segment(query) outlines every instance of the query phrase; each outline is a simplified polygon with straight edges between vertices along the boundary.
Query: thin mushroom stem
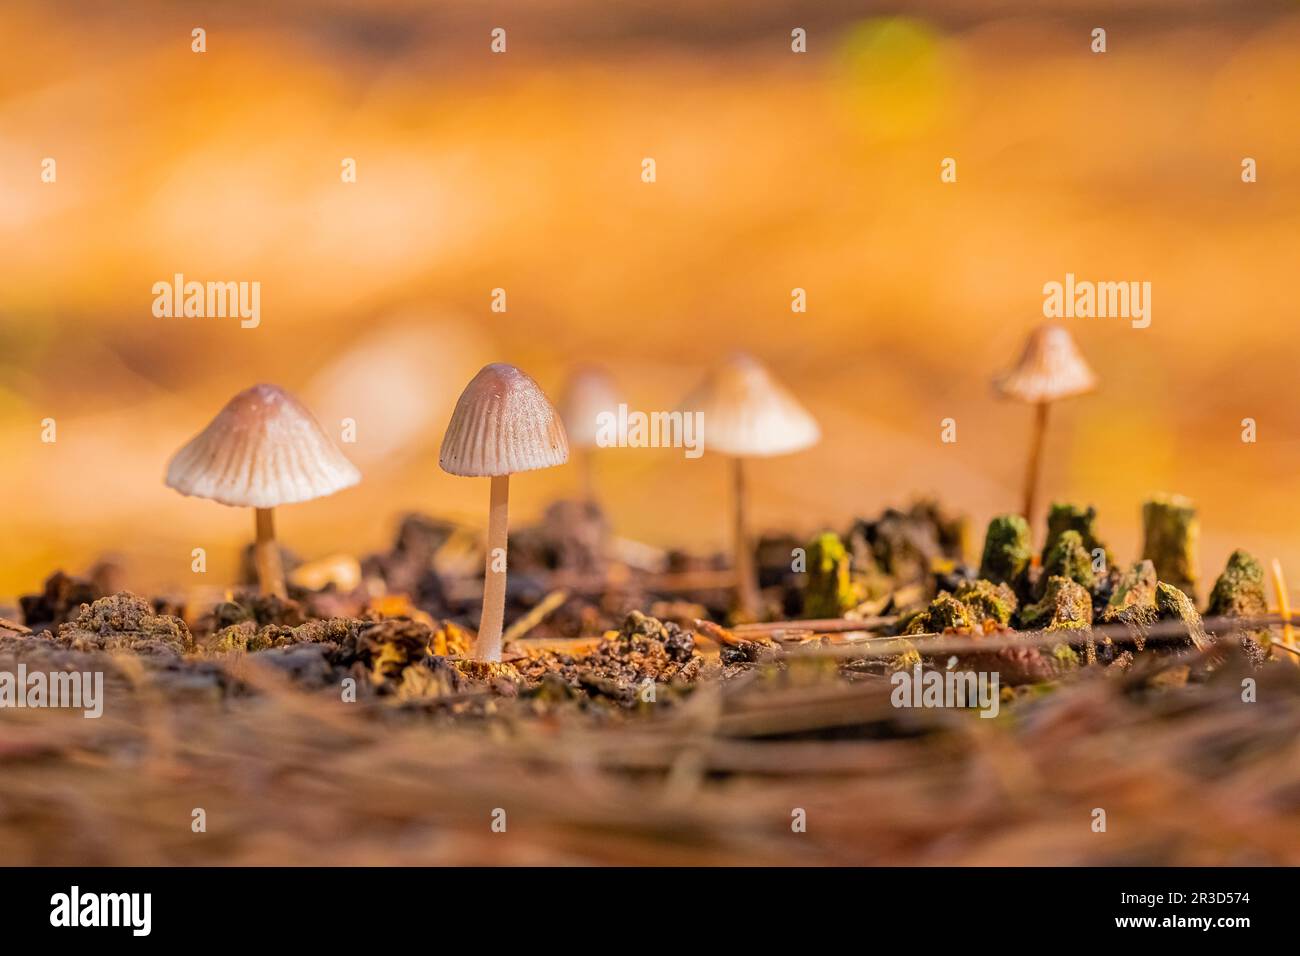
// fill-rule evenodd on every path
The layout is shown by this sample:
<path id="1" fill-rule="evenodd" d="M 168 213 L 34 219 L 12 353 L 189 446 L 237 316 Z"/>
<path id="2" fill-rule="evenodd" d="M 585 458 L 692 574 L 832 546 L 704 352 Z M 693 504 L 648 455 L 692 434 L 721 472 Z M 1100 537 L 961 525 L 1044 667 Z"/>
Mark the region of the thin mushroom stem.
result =
<path id="1" fill-rule="evenodd" d="M 254 549 L 254 560 L 261 592 L 281 598 L 287 598 L 287 593 L 280 552 L 275 539 L 274 524 L 274 511 L 270 508 L 256 508 L 255 512 L 256 534 Z"/>
<path id="2" fill-rule="evenodd" d="M 509 475 L 491 477 L 490 503 L 483 601 L 480 626 L 474 652 L 476 659 L 499 663 L 502 655 L 502 637 L 507 574 L 508 502 Z"/>
<path id="3" fill-rule="evenodd" d="M 1038 482 L 1048 417 L 1049 402 L 1041 401 L 1036 404 L 1033 430 L 1025 480 L 1022 515 L 1032 528 L 1034 522 Z"/>
<path id="4" fill-rule="evenodd" d="M 733 474 L 734 538 L 736 583 L 738 609 L 746 619 L 753 620 L 758 619 L 760 603 L 753 557 L 748 527 L 746 483 L 742 459 L 735 456 L 732 460 Z"/>

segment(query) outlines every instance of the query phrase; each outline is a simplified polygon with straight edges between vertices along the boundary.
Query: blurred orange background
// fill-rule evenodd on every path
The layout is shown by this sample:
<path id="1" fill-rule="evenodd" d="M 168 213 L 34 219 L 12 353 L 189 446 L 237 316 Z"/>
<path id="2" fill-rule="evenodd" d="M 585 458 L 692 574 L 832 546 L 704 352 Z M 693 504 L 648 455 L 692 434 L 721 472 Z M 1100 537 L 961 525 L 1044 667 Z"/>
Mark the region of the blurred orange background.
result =
<path id="1" fill-rule="evenodd" d="M 189 585 L 192 547 L 208 548 L 210 580 L 228 581 L 253 517 L 163 487 L 166 460 L 241 387 L 272 380 L 300 394 L 330 430 L 355 417 L 361 487 L 279 511 L 281 541 L 303 556 L 382 547 L 405 508 L 484 523 L 488 482 L 449 477 L 436 466 L 441 433 L 460 389 L 483 363 L 502 359 L 525 367 L 555 398 L 575 362 L 608 365 L 633 409 L 671 409 L 717 357 L 739 346 L 760 356 L 802 397 L 824 427 L 818 448 L 751 468 L 757 523 L 809 532 L 930 492 L 973 517 L 977 546 L 989 515 L 1016 507 L 1031 410 L 994 400 L 988 385 L 1041 316 L 1043 283 L 1064 278 L 1152 282 L 1152 326 L 1138 331 L 1121 319 L 1067 319 L 1103 386 L 1054 410 L 1043 497 L 1093 503 L 1120 558 L 1135 556 L 1141 498 L 1160 489 L 1191 495 L 1202 509 L 1202 576 L 1213 578 L 1233 546 L 1282 559 L 1299 580 L 1300 406 L 1293 397 L 1298 317 L 1293 282 L 1300 245 L 1300 8 L 1294 3 L 901 3 L 898 14 L 866 15 L 854 5 L 744 4 L 454 3 L 84 3 L 8 0 L 0 22 L 0 596 L 33 590 L 55 566 L 77 572 L 105 551 L 120 554 L 137 589 Z M 671 450 L 609 450 L 598 457 L 599 486 L 620 534 L 656 543 L 721 548 L 727 533 L 724 463 Z M 180 272 L 190 279 L 262 283 L 261 327 L 241 330 L 237 318 L 154 318 L 151 286 Z M 571 465 L 515 480 L 511 520 L 523 523 L 578 481 Z M 489 52 L 490 29 L 507 28 L 507 54 Z M 790 29 L 808 29 L 808 53 L 790 52 Z M 1241 182 L 1242 157 L 1258 160 L 1259 182 Z M 942 158 L 956 158 L 958 182 L 940 183 Z M 1109 31 L 1105 55 L 1089 51 L 1095 26 Z M 807 314 L 790 312 L 794 287 L 807 289 Z M 57 183 L 41 182 L 42 158 L 57 159 Z M 1258 421 L 1258 443 L 1241 442 L 1244 417 Z M 207 29 L 207 53 L 190 52 L 195 26 Z M 343 158 L 356 159 L 358 182 L 340 182 Z M 946 417 L 958 421 L 957 443 L 939 441 Z M 644 157 L 656 159 L 657 182 L 640 181 Z M 57 442 L 41 443 L 44 418 L 57 420 Z M 507 290 L 508 312 L 489 309 L 496 287 Z"/>

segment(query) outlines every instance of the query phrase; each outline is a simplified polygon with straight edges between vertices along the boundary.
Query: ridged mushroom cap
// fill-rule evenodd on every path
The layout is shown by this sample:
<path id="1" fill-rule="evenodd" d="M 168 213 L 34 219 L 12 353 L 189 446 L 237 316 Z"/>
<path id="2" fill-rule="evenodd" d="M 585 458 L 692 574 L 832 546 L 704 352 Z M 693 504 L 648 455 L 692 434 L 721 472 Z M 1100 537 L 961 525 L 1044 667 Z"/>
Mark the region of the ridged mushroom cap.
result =
<path id="1" fill-rule="evenodd" d="M 576 371 L 570 379 L 561 395 L 559 407 L 567 436 L 571 445 L 580 448 L 596 447 L 599 430 L 598 418 L 602 412 L 616 413 L 619 401 L 612 378 L 603 368 L 587 366 Z"/>
<path id="2" fill-rule="evenodd" d="M 499 476 L 560 465 L 568 461 L 568 441 L 560 416 L 535 381 L 520 369 L 508 364 L 495 363 L 484 367 L 469 383 L 457 402 L 441 446 L 440 467 L 451 474 L 472 477 Z"/>
<path id="3" fill-rule="evenodd" d="M 773 378 L 766 368 L 752 356 L 740 354 L 733 356 L 713 371 L 697 390 L 683 402 L 683 411 L 703 411 L 704 448 L 739 457 L 763 457 L 791 453 L 815 445 L 820 440 L 820 430 L 816 421 L 787 388 Z"/>
<path id="4" fill-rule="evenodd" d="M 1098 380 L 1079 350 L 1070 332 L 1061 325 L 1043 324 L 1032 332 L 1016 364 L 1010 369 L 994 380 L 994 389 L 1003 396 L 1028 403 L 1050 402 L 1058 399 L 1092 391 Z"/>
<path id="5" fill-rule="evenodd" d="M 258 384 L 234 396 L 208 426 L 177 452 L 168 465 L 165 483 L 185 495 L 211 499 L 230 506 L 267 508 L 324 497 L 359 482 L 361 475 L 355 466 L 345 457 L 303 404 L 277 385 Z"/>

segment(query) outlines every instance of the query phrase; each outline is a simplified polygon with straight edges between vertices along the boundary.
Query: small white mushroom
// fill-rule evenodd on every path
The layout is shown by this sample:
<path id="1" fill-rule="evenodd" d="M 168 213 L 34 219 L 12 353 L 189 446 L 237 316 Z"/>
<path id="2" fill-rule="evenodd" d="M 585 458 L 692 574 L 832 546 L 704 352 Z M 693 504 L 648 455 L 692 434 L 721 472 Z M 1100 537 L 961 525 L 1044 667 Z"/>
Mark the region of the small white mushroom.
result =
<path id="1" fill-rule="evenodd" d="M 440 467 L 452 475 L 492 478 L 482 613 L 474 657 L 487 661 L 500 661 L 505 600 L 509 478 L 510 474 L 556 466 L 568 461 L 568 440 L 559 415 L 535 381 L 520 369 L 507 364 L 492 364 L 483 368 L 467 385 L 454 410 L 440 449 Z"/>
<path id="2" fill-rule="evenodd" d="M 177 452 L 169 463 L 164 483 L 185 495 L 211 499 L 227 506 L 255 508 L 256 541 L 254 555 L 261 591 L 283 597 L 286 593 L 283 569 L 274 536 L 274 507 L 323 497 L 360 482 L 360 473 L 323 430 L 309 410 L 289 393 L 275 385 L 259 384 L 237 394 L 218 414 L 208 426 Z"/>
<path id="3" fill-rule="evenodd" d="M 994 389 L 1000 396 L 1035 406 L 1035 417 L 1022 500 L 1022 516 L 1032 524 L 1034 520 L 1038 482 L 1050 403 L 1063 398 L 1094 391 L 1098 382 L 1095 375 L 1080 352 L 1070 332 L 1062 326 L 1044 323 L 1031 333 L 1016 364 L 993 381 Z"/>
<path id="4" fill-rule="evenodd" d="M 738 608 L 746 618 L 755 619 L 759 612 L 758 583 L 748 525 L 744 458 L 776 456 L 796 452 L 816 444 L 821 438 L 817 422 L 786 387 L 779 383 L 756 358 L 738 353 L 714 370 L 698 389 L 683 402 L 684 410 L 703 412 L 704 448 L 731 456 L 733 473 L 734 545 Z"/>

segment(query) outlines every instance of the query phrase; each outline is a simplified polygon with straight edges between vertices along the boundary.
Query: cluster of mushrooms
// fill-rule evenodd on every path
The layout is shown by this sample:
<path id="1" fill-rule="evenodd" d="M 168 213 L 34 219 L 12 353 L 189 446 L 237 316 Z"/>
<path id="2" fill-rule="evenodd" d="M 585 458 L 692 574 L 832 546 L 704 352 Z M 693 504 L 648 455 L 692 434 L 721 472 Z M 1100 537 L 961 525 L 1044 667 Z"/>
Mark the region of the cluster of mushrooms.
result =
<path id="1" fill-rule="evenodd" d="M 454 409 L 441 446 L 440 466 L 451 475 L 491 478 L 482 614 L 474 651 L 477 660 L 501 661 L 506 583 L 509 481 L 512 474 L 557 466 L 569 461 L 571 441 L 578 450 L 584 496 L 593 498 L 591 456 L 597 442 L 597 416 L 617 406 L 615 386 L 604 372 L 587 368 L 574 376 L 564 394 L 562 416 L 532 378 L 513 365 L 497 363 L 483 367 L 465 388 Z M 181 493 L 255 511 L 254 563 L 262 593 L 286 597 L 285 577 L 274 532 L 274 508 L 330 495 L 360 482 L 360 474 L 301 402 L 279 386 L 260 383 L 238 394 L 169 462 L 165 483 Z M 683 403 L 683 410 L 703 413 L 705 447 L 730 457 L 733 485 L 733 537 L 737 614 L 753 620 L 761 611 L 748 512 L 744 460 L 792 453 L 811 447 L 821 438 L 818 424 L 797 399 L 754 358 L 740 353 L 723 362 Z M 993 383 L 1001 395 L 1034 405 L 1036 410 L 1022 513 L 1032 516 L 1049 403 L 1094 388 L 1095 379 L 1066 329 L 1048 324 L 1033 331 L 1016 366 Z"/>

